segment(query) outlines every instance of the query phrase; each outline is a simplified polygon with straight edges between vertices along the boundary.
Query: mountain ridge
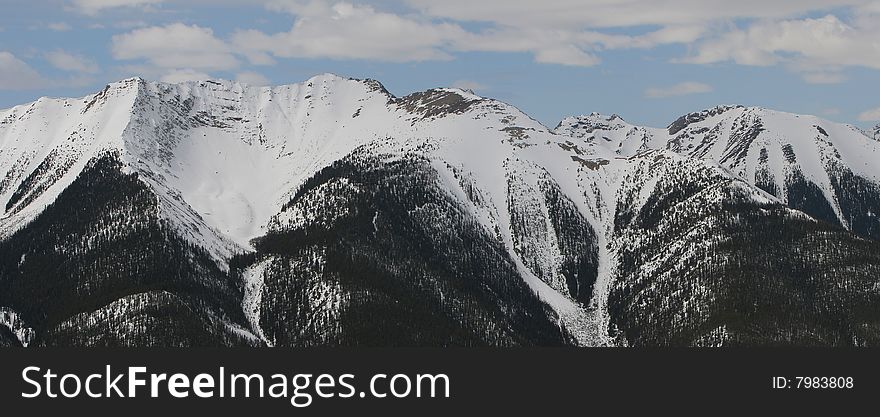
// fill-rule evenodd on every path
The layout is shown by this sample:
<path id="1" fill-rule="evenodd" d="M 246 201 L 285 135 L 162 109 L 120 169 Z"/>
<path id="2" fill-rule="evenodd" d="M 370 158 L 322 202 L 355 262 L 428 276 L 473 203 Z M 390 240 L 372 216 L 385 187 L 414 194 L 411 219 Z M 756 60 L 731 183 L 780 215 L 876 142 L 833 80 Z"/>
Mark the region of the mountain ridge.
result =
<path id="1" fill-rule="evenodd" d="M 762 339 L 737 323 L 724 321 L 739 290 L 751 297 L 756 282 L 727 267 L 727 257 L 764 259 L 742 243 L 740 235 L 761 236 L 761 227 L 798 232 L 788 242 L 806 251 L 786 253 L 793 268 L 829 277 L 838 274 L 824 261 L 814 269 L 799 266 L 808 259 L 826 259 L 825 249 L 843 247 L 860 254 L 873 248 L 845 230 L 873 239 L 880 235 L 880 192 L 869 142 L 860 143 L 853 128 L 805 116 L 731 105 L 686 115 L 666 128 L 635 127 L 618 116 L 595 115 L 566 118 L 552 130 L 513 106 L 459 89 L 437 88 L 396 98 L 376 80 L 355 80 L 324 73 L 301 83 L 275 87 L 251 87 L 227 80 L 168 84 L 128 78 L 82 99 L 38 100 L 0 113 L 0 201 L 7 207 L 0 219 L 0 286 L 10 291 L 0 306 L 15 314 L 15 334 L 26 334 L 38 344 L 164 343 L 146 327 L 127 335 L 121 323 L 139 322 L 152 310 L 162 311 L 154 325 L 172 329 L 172 344 L 358 345 L 681 344 L 846 340 L 875 343 L 874 316 L 851 313 L 862 330 L 852 330 L 818 313 L 796 326 L 816 325 L 823 338 L 812 339 L 799 328 L 776 329 L 763 313 L 757 315 L 773 337 Z M 82 300 L 68 300 L 69 294 L 56 294 L 65 310 L 48 310 L 44 295 L 30 300 L 35 277 L 52 281 L 31 263 L 39 259 L 50 265 L 74 265 L 94 272 L 64 271 L 92 288 Z M 660 331 L 671 323 L 644 318 L 667 313 L 667 296 L 652 289 L 678 286 L 693 291 L 685 277 L 700 277 L 710 291 L 692 295 L 711 309 L 688 315 L 665 338 Z M 68 210 L 93 211 L 96 205 L 69 195 L 70 187 L 100 196 L 112 208 L 120 202 L 89 187 L 104 183 L 123 192 L 120 198 L 138 202 L 129 216 L 110 211 L 74 227 L 54 203 L 62 194 Z M 855 302 L 822 286 L 828 297 L 863 308 L 870 296 L 873 257 L 851 258 L 861 297 Z M 121 247 L 121 253 L 141 275 L 119 288 L 107 254 L 108 240 Z M 788 292 L 802 290 L 800 278 L 780 275 L 772 261 L 761 261 L 754 276 L 783 280 Z M 75 254 L 40 245 L 62 227 L 75 231 Z M 158 256 L 188 259 L 170 281 L 161 277 Z M 706 275 L 696 259 L 715 259 L 717 272 L 742 284 L 735 288 Z M 184 325 L 170 318 L 183 307 L 195 312 Z M 118 226 L 110 237 L 95 231 L 108 222 Z M 138 238 L 145 247 L 167 249 L 137 256 Z M 70 330 L 87 322 L 88 336 Z M 680 262 L 657 249 L 673 248 Z M 651 311 L 634 308 L 650 298 Z M 98 267 L 80 263 L 95 258 Z"/>
<path id="2" fill-rule="evenodd" d="M 836 222 L 849 229 L 877 238 L 876 228 L 863 226 L 862 221 L 854 217 L 852 205 L 867 206 L 871 213 L 877 213 L 873 185 L 880 181 L 880 168 L 873 162 L 880 154 L 879 144 L 854 126 L 835 123 L 813 116 L 776 111 L 760 107 L 720 106 L 683 116 L 664 129 L 632 125 L 620 119 L 596 115 L 568 118 L 555 130 L 603 146 L 623 157 L 650 149 L 666 149 L 694 157 L 719 161 L 722 166 L 794 207 L 826 221 Z M 851 201 L 853 197 L 842 190 L 841 182 L 850 180 L 860 183 L 858 194 L 869 195 L 866 200 Z"/>

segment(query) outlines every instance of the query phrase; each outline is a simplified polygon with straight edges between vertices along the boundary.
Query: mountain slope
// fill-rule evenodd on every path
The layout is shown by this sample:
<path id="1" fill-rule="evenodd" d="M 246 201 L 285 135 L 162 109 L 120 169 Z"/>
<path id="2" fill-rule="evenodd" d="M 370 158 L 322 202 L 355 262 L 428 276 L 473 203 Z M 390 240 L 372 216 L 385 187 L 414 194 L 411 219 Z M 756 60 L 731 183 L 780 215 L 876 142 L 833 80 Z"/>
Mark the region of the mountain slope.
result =
<path id="1" fill-rule="evenodd" d="M 844 230 L 810 218 L 785 206 L 739 179 L 684 158 L 654 151 L 634 159 L 637 167 L 627 175 L 638 180 L 624 183 L 620 190 L 624 197 L 617 213 L 613 248 L 620 260 L 608 302 L 613 327 L 627 344 L 640 346 L 797 345 L 876 345 L 880 336 L 880 293 L 876 290 L 880 273 L 880 244 L 851 235 Z"/>
<path id="2" fill-rule="evenodd" d="M 800 117 L 729 107 L 687 116 L 666 130 L 634 127 L 617 116 L 569 118 L 552 131 L 510 105 L 455 89 L 436 89 L 396 98 L 375 81 L 346 79 L 326 73 L 295 85 L 257 88 L 222 80 L 168 84 L 126 79 L 82 100 L 44 100 L 0 112 L 0 204 L 0 312 L 0 343 L 50 345 L 431 345 L 571 345 L 876 344 L 877 242 L 848 233 L 840 224 L 866 237 L 876 233 L 874 165 L 866 157 L 875 149 L 850 137 L 846 127 L 817 124 L 805 145 L 788 143 L 803 136 Z M 781 244 L 769 258 L 767 248 L 748 244 L 758 239 Z M 767 185 L 779 172 L 785 179 L 776 190 Z M 759 174 L 765 147 L 767 175 Z"/>
<path id="3" fill-rule="evenodd" d="M 428 160 L 415 155 L 399 158 L 365 151 L 349 155 L 308 180 L 270 225 L 270 233 L 257 241 L 257 269 L 262 275 L 259 325 L 272 344 L 281 345 L 507 345 L 532 344 L 548 346 L 569 343 L 568 336 L 558 327 L 556 313 L 540 301 L 517 274 L 517 267 L 500 242 L 471 217 L 463 205 L 443 188 Z"/>
<path id="4" fill-rule="evenodd" d="M 44 345 L 78 345 L 169 346 L 252 344 L 255 340 L 246 329 L 239 302 L 238 287 L 202 249 L 190 245 L 170 231 L 158 215 L 156 199 L 135 174 L 124 174 L 117 156 L 107 153 L 91 161 L 72 184 L 26 227 L 0 242 L 0 283 L 3 287 L 0 303 L 18 314 L 21 321 L 37 332 L 29 343 Z"/>
<path id="5" fill-rule="evenodd" d="M 445 153 L 446 160 L 462 165 L 456 158 L 471 159 L 474 146 L 502 159 L 527 141 L 522 131 L 534 131 L 549 136 L 545 128 L 506 105 L 455 90 L 439 89 L 400 98 L 391 96 L 377 83 L 323 75 L 301 84 L 260 90 L 226 82 L 209 82 L 174 85 L 151 83 L 135 79 L 112 85 L 99 94 L 79 101 L 80 107 L 55 117 L 57 137 L 66 137 L 65 126 L 81 126 L 64 118 L 76 119 L 82 114 L 126 108 L 128 124 L 117 128 L 112 136 L 84 135 L 80 151 L 72 154 L 77 169 L 57 170 L 39 199 L 19 203 L 17 195 L 6 193 L 10 206 L 27 208 L 7 211 L 3 219 L 7 239 L 13 238 L 17 225 L 26 224 L 28 231 L 46 207 L 42 204 L 58 198 L 75 179 L 86 174 L 83 167 L 107 150 L 118 153 L 122 171 L 134 173 L 155 198 L 155 217 L 173 236 L 210 255 L 221 271 L 228 271 L 228 261 L 235 255 L 253 250 L 249 241 L 268 231 L 270 217 L 283 214 L 282 206 L 310 176 L 365 144 L 394 150 L 406 148 L 419 152 Z M 18 126 L 34 122 L 27 115 L 3 132 L 6 142 L 22 146 L 10 146 L 5 153 L 9 159 L 55 147 L 55 140 L 48 136 L 39 141 L 27 142 L 29 131 Z M 517 303 L 539 303 L 530 316 L 547 315 L 534 293 L 536 287 L 571 310 L 579 309 L 574 301 L 557 294 L 541 280 L 532 279 Z M 499 183 L 488 182 L 499 201 L 507 201 L 504 167 L 499 163 L 484 174 L 498 177 Z M 484 129 L 493 124 L 498 126 L 494 136 L 500 141 L 463 141 L 462 133 Z M 41 316 L 48 313 L 14 305 L 41 332 L 46 331 Z M 10 171 L 7 176 L 11 188 L 23 189 L 29 183 Z M 508 223 L 506 209 L 502 212 L 493 206 L 493 221 Z M 559 342 L 565 339 L 555 323 L 549 330 Z M 556 269 L 543 272 L 545 279 L 559 281 Z M 114 308 L 111 304 L 94 306 L 93 315 L 103 315 L 102 308 Z M 95 122 L 87 132 L 106 130 L 102 124 Z M 42 172 L 30 162 L 20 170 Z M 442 119 L 470 112 L 453 123 Z M 508 257 L 508 246 L 502 245 L 501 259 Z M 512 334 L 506 338 L 526 341 L 521 334 Z M 513 124 L 520 117 L 526 126 Z M 159 270 L 150 269 L 146 273 L 161 274 Z M 455 170 L 457 166 L 449 165 L 443 169 Z M 10 260 L 19 254 L 10 251 Z M 522 278 L 513 283 L 522 287 Z M 10 271 L 17 269 L 9 260 Z M 522 266 L 515 262 L 517 274 Z M 49 116 L 38 121 L 46 124 Z M 121 96 L 120 103 L 111 102 Z"/>
<path id="6" fill-rule="evenodd" d="M 855 127 L 830 122 L 811 116 L 798 115 L 753 107 L 721 106 L 715 108 L 682 116 L 666 129 L 645 128 L 628 124 L 618 117 L 607 118 L 597 114 L 566 119 L 556 128 L 556 132 L 573 136 L 589 143 L 596 143 L 624 156 L 651 149 L 665 149 L 692 157 L 716 161 L 741 178 L 775 196 L 790 207 L 801 210 L 818 219 L 842 226 L 863 236 L 880 239 L 880 169 L 876 161 L 880 154 L 880 144 Z"/>

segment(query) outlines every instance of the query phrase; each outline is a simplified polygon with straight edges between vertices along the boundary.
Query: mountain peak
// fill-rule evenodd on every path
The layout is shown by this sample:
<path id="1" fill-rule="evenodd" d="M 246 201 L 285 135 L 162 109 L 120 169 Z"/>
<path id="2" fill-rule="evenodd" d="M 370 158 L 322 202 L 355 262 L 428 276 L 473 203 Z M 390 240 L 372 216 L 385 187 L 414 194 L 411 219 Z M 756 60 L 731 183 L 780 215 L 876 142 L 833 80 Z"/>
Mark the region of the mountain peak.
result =
<path id="1" fill-rule="evenodd" d="M 743 300 L 758 299 L 767 319 L 758 330 L 773 336 L 753 343 L 850 341 L 854 330 L 878 321 L 877 315 L 833 329 L 807 327 L 872 310 L 879 247 L 845 231 L 880 240 L 880 173 L 877 169 L 880 145 L 849 126 L 755 107 L 722 106 L 683 116 L 667 129 L 634 126 L 616 114 L 566 117 L 552 133 L 514 106 L 460 89 L 438 88 L 395 98 L 377 80 L 358 80 L 325 73 L 293 85 L 259 88 L 221 79 L 170 84 L 129 77 L 82 99 L 42 100 L 0 115 L 0 217 L 0 293 L 25 312 L 40 344 L 125 342 L 158 345 L 246 343 L 308 346 L 358 344 L 420 345 L 613 344 L 687 345 L 716 344 L 756 340 L 751 329 L 737 333 Z M 772 312 L 791 299 L 802 301 L 790 316 L 816 311 L 816 302 L 855 307 L 779 324 Z M 19 318 L 0 307 L 0 325 L 16 331 Z M 806 273 L 807 289 L 793 288 L 786 270 Z M 854 343 L 880 340 L 869 328 Z M 32 340 L 18 333 L 19 345 Z"/>
<path id="2" fill-rule="evenodd" d="M 313 86 L 319 84 L 335 84 L 352 82 L 353 83 L 360 83 L 366 86 L 369 91 L 380 92 L 390 97 L 392 95 L 380 81 L 368 78 L 362 79 L 341 76 L 334 73 L 326 72 L 311 77 L 302 83 L 294 84 L 292 85 L 298 85 Z"/>
<path id="3" fill-rule="evenodd" d="M 457 89 L 436 88 L 410 94 L 406 96 L 394 99 L 394 101 L 397 106 L 406 110 L 407 112 L 421 115 L 423 118 L 428 119 L 448 114 L 462 114 L 472 109 L 474 105 L 483 98 L 478 97 Z"/>
<path id="4" fill-rule="evenodd" d="M 141 77 L 133 77 L 111 83 L 107 86 L 112 89 L 125 88 L 137 85 L 167 86 L 169 87 L 182 86 L 190 88 L 194 87 L 237 91 L 257 90 L 265 88 L 274 89 L 309 87 L 320 85 L 324 86 L 345 83 L 360 83 L 366 86 L 369 91 L 378 91 L 390 96 L 391 95 L 379 81 L 372 79 L 359 79 L 341 76 L 330 72 L 315 75 L 301 82 L 266 86 L 256 86 L 237 81 L 220 78 L 213 78 L 175 82 L 155 81 L 149 81 Z"/>
<path id="5" fill-rule="evenodd" d="M 456 94 L 467 100 L 479 100 L 484 99 L 484 97 L 477 95 L 474 91 L 470 89 L 466 89 L 451 87 L 446 87 L 442 88 L 437 88 L 432 90 L 448 92 L 449 93 Z"/>
<path id="6" fill-rule="evenodd" d="M 554 128 L 554 132 L 575 137 L 582 137 L 586 134 L 591 133 L 597 130 L 610 131 L 632 127 L 622 117 L 616 114 L 609 116 L 594 112 L 588 115 L 570 116 L 565 118 Z"/>
<path id="7" fill-rule="evenodd" d="M 720 105 L 713 108 L 687 114 L 681 117 L 668 126 L 669 135 L 674 135 L 685 128 L 689 125 L 726 113 L 730 111 L 745 108 L 743 105 Z"/>
<path id="8" fill-rule="evenodd" d="M 322 81 L 346 81 L 353 80 L 352 78 L 348 77 L 341 76 L 335 73 L 329 72 L 323 72 L 325 73 L 320 73 L 313 76 L 308 79 L 307 82 Z"/>
<path id="9" fill-rule="evenodd" d="M 138 77 L 131 77 L 125 79 L 109 83 L 105 86 L 104 90 L 115 90 L 119 91 L 124 90 L 137 89 L 141 86 L 145 85 L 147 82 L 144 78 Z"/>
<path id="10" fill-rule="evenodd" d="M 125 86 L 134 85 L 146 82 L 147 81 L 143 78 L 139 76 L 133 76 L 135 77 L 131 77 L 114 82 L 113 82 L 109 84 L 114 85 Z"/>

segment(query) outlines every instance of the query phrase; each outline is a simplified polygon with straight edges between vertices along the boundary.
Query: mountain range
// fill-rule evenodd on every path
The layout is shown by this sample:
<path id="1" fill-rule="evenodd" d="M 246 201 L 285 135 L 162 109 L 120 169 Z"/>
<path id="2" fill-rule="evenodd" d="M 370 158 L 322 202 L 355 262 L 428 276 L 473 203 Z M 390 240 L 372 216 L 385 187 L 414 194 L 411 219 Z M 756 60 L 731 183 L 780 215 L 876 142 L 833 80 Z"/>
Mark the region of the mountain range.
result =
<path id="1" fill-rule="evenodd" d="M 0 113 L 0 346 L 817 346 L 880 345 L 880 144 L 875 133 L 817 118 L 755 107 L 722 106 L 685 115 L 663 128 L 636 126 L 613 114 L 568 117 L 552 130 L 510 105 L 463 90 L 440 88 L 396 98 L 375 80 L 354 80 L 326 73 L 287 87 L 253 87 L 225 80 L 165 84 L 134 78 L 114 83 L 95 94 L 79 99 L 41 99 Z"/>

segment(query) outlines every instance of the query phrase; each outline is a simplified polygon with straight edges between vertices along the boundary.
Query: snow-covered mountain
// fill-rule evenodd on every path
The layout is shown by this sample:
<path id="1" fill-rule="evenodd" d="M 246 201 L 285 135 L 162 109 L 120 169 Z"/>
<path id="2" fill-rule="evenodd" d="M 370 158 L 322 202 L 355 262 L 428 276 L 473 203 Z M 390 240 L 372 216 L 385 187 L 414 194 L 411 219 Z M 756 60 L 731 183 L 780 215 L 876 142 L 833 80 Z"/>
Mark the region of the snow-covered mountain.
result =
<path id="1" fill-rule="evenodd" d="M 623 156 L 630 156 L 649 149 L 665 149 L 687 156 L 715 161 L 737 176 L 775 196 L 790 207 L 803 211 L 818 219 L 837 224 L 864 236 L 880 240 L 880 187 L 880 143 L 854 126 L 838 124 L 812 116 L 800 115 L 754 107 L 721 106 L 683 116 L 664 129 L 648 128 L 632 125 L 615 116 L 609 117 L 597 115 L 567 118 L 554 130 L 559 133 L 573 136 L 587 143 L 595 143 Z"/>
<path id="2" fill-rule="evenodd" d="M 0 341 L 46 345 L 540 345 L 875 344 L 878 340 L 878 229 L 876 143 L 856 129 L 809 117 L 742 107 L 724 107 L 685 116 L 663 130 L 632 126 L 616 115 L 568 118 L 552 131 L 510 105 L 458 89 L 436 89 L 395 98 L 379 82 L 325 74 L 295 85 L 258 88 L 221 80 L 170 85 L 131 79 L 109 85 L 99 93 L 80 99 L 46 99 L 0 112 L 0 251 L 0 307 L 9 319 Z"/>

